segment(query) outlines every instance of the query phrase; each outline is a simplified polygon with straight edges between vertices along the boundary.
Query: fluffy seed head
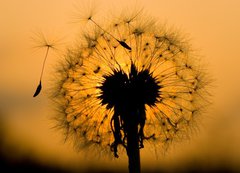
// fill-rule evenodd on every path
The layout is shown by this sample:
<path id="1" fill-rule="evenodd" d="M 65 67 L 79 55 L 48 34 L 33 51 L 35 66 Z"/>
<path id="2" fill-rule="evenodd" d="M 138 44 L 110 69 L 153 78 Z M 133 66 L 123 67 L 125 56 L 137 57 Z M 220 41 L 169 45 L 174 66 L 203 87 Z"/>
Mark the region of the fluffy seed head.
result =
<path id="1" fill-rule="evenodd" d="M 73 140 L 76 148 L 95 146 L 101 149 L 112 151 L 117 157 L 117 149 L 122 146 L 126 147 L 126 129 L 130 121 L 136 121 L 139 127 L 139 147 L 142 148 L 145 140 L 155 142 L 161 145 L 167 145 L 175 139 L 180 139 L 187 135 L 192 122 L 194 122 L 207 103 L 207 88 L 209 84 L 204 72 L 201 69 L 196 58 L 187 42 L 174 32 L 166 30 L 166 28 L 160 25 L 156 25 L 154 20 L 147 20 L 141 12 L 132 17 L 119 17 L 113 23 L 109 23 L 106 29 L 99 26 L 95 20 L 91 21 L 95 24 L 91 31 L 83 34 L 80 43 L 66 52 L 63 60 L 57 70 L 57 75 L 55 85 L 52 91 L 52 98 L 57 103 L 58 111 L 56 117 L 58 124 L 64 131 L 67 139 Z"/>

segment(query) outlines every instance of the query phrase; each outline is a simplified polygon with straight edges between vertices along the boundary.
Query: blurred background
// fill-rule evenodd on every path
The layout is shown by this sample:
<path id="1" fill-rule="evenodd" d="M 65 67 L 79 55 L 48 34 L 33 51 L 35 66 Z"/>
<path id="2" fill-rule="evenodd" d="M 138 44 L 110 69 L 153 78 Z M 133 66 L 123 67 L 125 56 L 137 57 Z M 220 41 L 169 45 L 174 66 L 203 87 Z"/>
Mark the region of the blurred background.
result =
<path id="1" fill-rule="evenodd" d="M 38 83 L 45 51 L 41 49 L 32 49 L 34 41 L 30 39 L 33 33 L 40 30 L 49 37 L 56 36 L 62 39 L 65 46 L 74 42 L 81 28 L 76 24 L 71 24 L 71 17 L 75 4 L 87 3 L 80 0 L 44 0 L 40 1 L 24 0 L 19 1 L 13 0 L 0 0 L 0 7 L 0 169 L 5 169 L 16 172 L 106 172 L 120 172 L 127 171 L 127 156 L 122 156 L 118 159 L 111 160 L 86 158 L 84 154 L 75 152 L 70 143 L 64 143 L 62 134 L 52 128 L 55 124 L 49 119 L 54 112 L 46 93 L 46 89 L 53 69 L 63 49 L 54 52 L 50 52 L 43 78 L 43 92 L 36 98 L 32 97 Z M 190 36 L 191 42 L 196 51 L 200 56 L 210 75 L 215 81 L 212 88 L 213 104 L 203 116 L 197 132 L 193 135 L 191 140 L 174 145 L 167 154 L 157 158 L 151 151 L 152 146 L 145 146 L 151 150 L 146 149 L 141 150 L 142 170 L 146 172 L 155 172 L 159 171 L 168 172 L 180 171 L 187 172 L 193 172 L 218 171 L 223 170 L 227 172 L 240 172 L 240 125 L 240 67 L 240 53 L 239 49 L 240 37 L 240 0 L 195 0 L 170 0 L 166 1 L 160 0 L 141 0 L 130 2 L 126 0 L 98 0 L 97 5 L 101 11 L 112 11 L 126 7 L 131 10 L 137 7 L 143 7 L 152 16 L 161 22 L 164 22 L 179 29 Z"/>

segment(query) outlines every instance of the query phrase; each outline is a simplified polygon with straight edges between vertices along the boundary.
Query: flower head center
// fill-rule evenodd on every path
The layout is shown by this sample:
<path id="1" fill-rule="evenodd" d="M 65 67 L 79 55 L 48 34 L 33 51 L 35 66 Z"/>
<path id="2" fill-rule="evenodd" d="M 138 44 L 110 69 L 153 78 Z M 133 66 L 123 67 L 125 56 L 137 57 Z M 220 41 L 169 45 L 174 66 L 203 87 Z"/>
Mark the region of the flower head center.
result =
<path id="1" fill-rule="evenodd" d="M 140 72 L 132 62 L 129 76 L 121 70 L 114 70 L 112 74 L 104 76 L 104 80 L 99 89 L 101 90 L 99 98 L 102 104 L 107 106 L 108 109 L 115 108 L 125 110 L 136 110 L 140 107 L 144 106 L 146 104 L 150 106 L 154 106 L 159 96 L 159 89 L 161 88 L 158 81 L 152 75 L 148 69 L 140 70 Z"/>

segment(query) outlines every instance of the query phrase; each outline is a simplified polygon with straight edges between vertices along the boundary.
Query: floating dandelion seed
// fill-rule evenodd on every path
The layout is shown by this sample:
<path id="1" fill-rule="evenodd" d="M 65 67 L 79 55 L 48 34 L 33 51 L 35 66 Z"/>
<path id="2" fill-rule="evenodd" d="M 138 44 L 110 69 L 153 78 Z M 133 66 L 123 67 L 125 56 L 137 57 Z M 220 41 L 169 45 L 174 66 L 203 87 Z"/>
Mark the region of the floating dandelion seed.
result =
<path id="1" fill-rule="evenodd" d="M 49 52 L 50 49 L 57 50 L 56 45 L 59 44 L 60 39 L 54 39 L 50 40 L 46 38 L 42 32 L 35 32 L 33 36 L 31 38 L 36 44 L 38 46 L 35 46 L 32 48 L 37 49 L 46 48 L 46 51 L 44 59 L 42 66 L 40 77 L 39 83 L 33 96 L 34 97 L 38 96 L 41 91 L 42 87 L 42 79 L 45 66 L 46 62 Z"/>
<path id="2" fill-rule="evenodd" d="M 55 77 L 55 86 L 52 91 L 52 96 L 58 107 L 60 113 L 56 115 L 59 127 L 65 131 L 66 139 L 73 139 L 75 146 L 80 148 L 85 147 L 98 146 L 101 150 L 108 149 L 113 153 L 115 157 L 119 157 L 118 153 L 120 148 L 125 148 L 129 159 L 129 172 L 140 172 L 140 162 L 139 149 L 143 148 L 145 140 L 152 141 L 163 145 L 167 145 L 176 139 L 181 139 L 186 134 L 188 134 L 188 129 L 205 106 L 207 102 L 207 88 L 209 84 L 205 74 L 198 65 L 198 61 L 190 49 L 189 45 L 175 32 L 171 32 L 163 27 L 156 25 L 153 20 L 144 20 L 142 11 L 133 17 L 123 18 L 116 22 L 110 23 L 109 28 L 105 29 L 99 25 L 96 21 L 89 17 L 88 20 L 94 24 L 92 31 L 83 34 L 81 45 L 77 45 L 75 49 L 69 49 L 65 55 L 57 70 L 57 77 Z"/>

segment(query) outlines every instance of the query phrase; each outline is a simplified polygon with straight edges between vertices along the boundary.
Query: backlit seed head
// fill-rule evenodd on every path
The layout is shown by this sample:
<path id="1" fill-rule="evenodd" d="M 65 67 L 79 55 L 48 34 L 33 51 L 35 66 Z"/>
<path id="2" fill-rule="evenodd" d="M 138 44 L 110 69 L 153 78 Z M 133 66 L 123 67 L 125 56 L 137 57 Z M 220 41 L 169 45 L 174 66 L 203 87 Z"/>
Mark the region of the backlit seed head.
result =
<path id="1" fill-rule="evenodd" d="M 100 27 L 95 20 L 89 19 L 95 24 L 89 32 L 82 34 L 81 42 L 74 48 L 69 49 L 64 56 L 64 59 L 57 68 L 57 74 L 55 78 L 55 85 L 52 91 L 52 97 L 57 105 L 59 111 L 55 118 L 60 128 L 64 130 L 66 138 L 74 141 L 74 146 L 78 148 L 95 146 L 94 147 L 114 152 L 115 157 L 118 157 L 118 151 L 119 147 L 126 147 L 126 129 L 132 125 L 131 122 L 135 122 L 139 127 L 139 147 L 143 148 L 145 139 L 163 145 L 167 145 L 173 141 L 181 139 L 189 134 L 193 122 L 197 121 L 196 117 L 200 116 L 202 111 L 208 103 L 208 91 L 209 81 L 200 67 L 198 59 L 193 53 L 188 43 L 176 32 L 168 30 L 162 25 L 157 25 L 153 19 L 148 20 L 142 14 L 141 10 L 136 15 L 119 17 L 113 23 L 109 23 L 107 29 Z"/>

